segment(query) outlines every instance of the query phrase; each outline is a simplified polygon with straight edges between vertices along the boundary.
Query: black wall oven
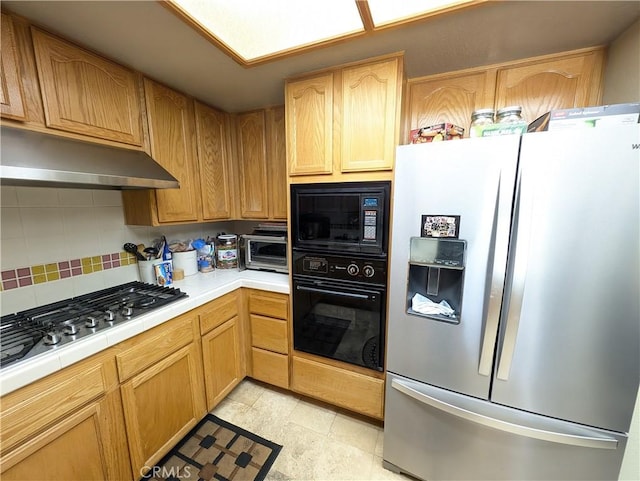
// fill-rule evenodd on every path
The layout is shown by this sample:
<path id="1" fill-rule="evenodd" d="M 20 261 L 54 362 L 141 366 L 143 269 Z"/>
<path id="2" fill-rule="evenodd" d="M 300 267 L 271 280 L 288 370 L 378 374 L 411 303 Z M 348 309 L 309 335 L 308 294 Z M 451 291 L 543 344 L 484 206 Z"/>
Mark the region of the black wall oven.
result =
<path id="1" fill-rule="evenodd" d="M 296 184 L 291 185 L 292 291 L 294 349 L 379 371 L 383 370 L 386 321 L 387 260 L 390 182 L 354 182 L 350 183 Z"/>
<path id="2" fill-rule="evenodd" d="M 386 260 L 356 258 L 345 256 L 330 256 L 317 253 L 294 252 L 293 269 L 293 301 L 294 349 L 380 371 L 383 371 L 383 361 L 386 303 Z M 364 272 L 372 274 L 366 278 Z"/>

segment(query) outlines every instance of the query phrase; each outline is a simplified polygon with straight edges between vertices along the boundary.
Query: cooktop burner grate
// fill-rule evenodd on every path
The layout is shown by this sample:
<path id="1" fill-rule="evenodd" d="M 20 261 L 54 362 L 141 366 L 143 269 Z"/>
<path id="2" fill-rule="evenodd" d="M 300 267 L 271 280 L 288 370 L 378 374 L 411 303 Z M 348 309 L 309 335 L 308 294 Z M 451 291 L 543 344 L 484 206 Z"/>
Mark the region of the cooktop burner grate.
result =
<path id="1" fill-rule="evenodd" d="M 175 288 L 159 286 L 135 281 L 9 315 L 0 318 L 0 366 L 4 367 L 19 361 L 56 348 L 121 323 L 185 297 L 188 295 Z"/>

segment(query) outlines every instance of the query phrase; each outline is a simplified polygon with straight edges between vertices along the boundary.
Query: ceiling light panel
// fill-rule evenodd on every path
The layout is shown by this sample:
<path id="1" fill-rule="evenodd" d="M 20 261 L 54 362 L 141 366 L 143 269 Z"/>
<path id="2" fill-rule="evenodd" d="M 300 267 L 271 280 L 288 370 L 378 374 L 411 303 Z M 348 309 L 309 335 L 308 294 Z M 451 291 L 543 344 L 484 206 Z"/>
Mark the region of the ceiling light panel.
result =
<path id="1" fill-rule="evenodd" d="M 336 38 L 360 32 L 364 30 L 355 2 L 346 0 L 303 1 L 280 0 L 171 0 L 214 36 L 246 61 L 250 61 Z"/>
<path id="2" fill-rule="evenodd" d="M 369 7 L 375 26 L 377 27 L 408 20 L 449 9 L 458 6 L 470 3 L 475 3 L 475 0 L 459 0 L 455 1 L 449 0 L 412 0 L 408 1 L 388 0 L 368 0 Z"/>

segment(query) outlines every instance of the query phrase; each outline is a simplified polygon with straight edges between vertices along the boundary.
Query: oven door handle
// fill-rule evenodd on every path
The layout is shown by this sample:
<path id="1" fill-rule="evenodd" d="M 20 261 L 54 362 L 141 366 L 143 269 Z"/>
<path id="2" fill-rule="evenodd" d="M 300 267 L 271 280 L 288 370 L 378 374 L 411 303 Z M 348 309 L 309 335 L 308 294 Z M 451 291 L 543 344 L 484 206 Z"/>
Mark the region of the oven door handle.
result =
<path id="1" fill-rule="evenodd" d="M 352 298 L 362 299 L 369 300 L 371 296 L 365 294 L 361 294 L 346 292 L 336 291 L 298 285 L 295 289 L 302 291 L 319 293 Z"/>

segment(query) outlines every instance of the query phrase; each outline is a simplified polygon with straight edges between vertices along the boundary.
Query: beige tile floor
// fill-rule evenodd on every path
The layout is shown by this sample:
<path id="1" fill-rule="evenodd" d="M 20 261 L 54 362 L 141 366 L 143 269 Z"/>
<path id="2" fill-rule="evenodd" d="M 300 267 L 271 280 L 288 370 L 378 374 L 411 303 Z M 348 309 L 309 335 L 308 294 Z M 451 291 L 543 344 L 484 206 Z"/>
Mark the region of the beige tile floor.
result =
<path id="1" fill-rule="evenodd" d="M 276 481 L 285 480 L 308 481 L 357 480 L 412 480 L 382 468 L 383 430 L 381 425 L 343 410 L 282 390 L 246 378 L 211 412 L 216 416 L 283 446 L 266 480 Z"/>

